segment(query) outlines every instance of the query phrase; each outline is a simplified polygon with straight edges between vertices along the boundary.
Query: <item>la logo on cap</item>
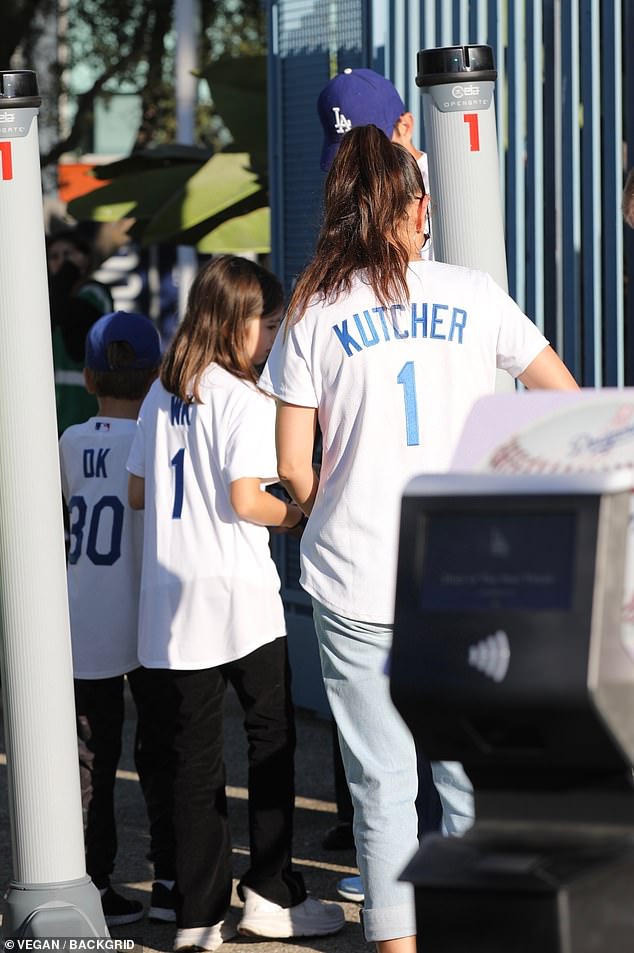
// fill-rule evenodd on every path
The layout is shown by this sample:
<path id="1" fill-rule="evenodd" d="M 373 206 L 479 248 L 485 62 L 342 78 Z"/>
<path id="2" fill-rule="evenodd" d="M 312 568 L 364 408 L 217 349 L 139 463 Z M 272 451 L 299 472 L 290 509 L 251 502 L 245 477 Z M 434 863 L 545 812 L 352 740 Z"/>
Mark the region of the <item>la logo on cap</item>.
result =
<path id="1" fill-rule="evenodd" d="M 334 129 L 338 134 L 343 135 L 352 128 L 352 121 L 346 118 L 346 117 L 338 106 L 332 106 L 332 112 L 334 113 L 335 117 Z"/>

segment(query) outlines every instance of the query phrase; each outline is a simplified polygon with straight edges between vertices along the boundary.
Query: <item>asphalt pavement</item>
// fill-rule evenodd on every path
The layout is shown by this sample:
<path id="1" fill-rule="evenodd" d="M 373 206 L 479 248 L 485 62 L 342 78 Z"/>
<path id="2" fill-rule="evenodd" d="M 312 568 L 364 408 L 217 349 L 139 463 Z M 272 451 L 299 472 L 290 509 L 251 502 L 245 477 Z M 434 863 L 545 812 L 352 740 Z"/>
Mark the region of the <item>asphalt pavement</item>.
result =
<path id="1" fill-rule="evenodd" d="M 336 884 L 339 878 L 356 872 L 354 850 L 324 851 L 321 842 L 327 830 L 336 823 L 333 779 L 330 722 L 300 709 L 297 713 L 296 800 L 294 848 L 294 864 L 303 874 L 310 895 L 329 901 L 337 901 Z M 149 904 L 152 871 L 146 856 L 149 845 L 145 808 L 132 758 L 133 706 L 128 703 L 125 740 L 116 791 L 116 808 L 118 821 L 119 849 L 112 885 L 126 896 L 140 900 L 146 908 Z M 247 766 L 246 744 L 239 705 L 231 689 L 226 700 L 225 743 L 229 807 L 232 831 L 235 884 L 247 866 L 248 838 L 246 788 Z M 261 940 L 250 937 L 238 937 L 221 945 L 221 953 L 290 953 L 301 950 L 311 953 L 367 953 L 371 948 L 364 940 L 360 926 L 358 904 L 342 902 L 347 924 L 340 933 L 330 937 L 286 940 Z M 152 923 L 144 919 L 128 927 L 112 928 L 112 936 L 136 939 L 148 953 L 167 953 L 172 950 L 175 926 Z M 0 881 L 5 889 L 12 876 L 10 830 L 8 808 L 6 758 L 0 756 Z M 231 916 L 239 920 L 241 904 L 234 889 Z"/>

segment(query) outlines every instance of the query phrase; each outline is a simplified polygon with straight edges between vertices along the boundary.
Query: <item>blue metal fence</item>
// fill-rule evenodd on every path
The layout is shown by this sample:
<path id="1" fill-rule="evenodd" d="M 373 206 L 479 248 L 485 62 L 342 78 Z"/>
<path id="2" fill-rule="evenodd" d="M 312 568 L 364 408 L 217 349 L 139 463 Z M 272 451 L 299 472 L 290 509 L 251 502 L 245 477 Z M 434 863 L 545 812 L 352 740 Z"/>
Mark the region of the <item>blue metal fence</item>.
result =
<path id="1" fill-rule="evenodd" d="M 618 385 L 634 383 L 634 348 L 626 331 L 634 317 L 632 294 L 624 301 L 624 272 L 634 273 L 631 235 L 624 235 L 620 206 L 625 165 L 634 163 L 634 16 L 632 0 L 548 0 L 533 3 L 520 0 L 456 0 L 452 2 L 422 2 L 415 21 L 421 29 L 409 33 L 405 50 L 399 49 L 400 21 L 411 14 L 412 4 L 391 3 L 384 36 L 374 36 L 375 45 L 386 44 L 390 76 L 407 97 L 406 104 L 420 118 L 420 106 L 403 73 L 414 68 L 414 48 L 485 42 L 494 49 L 498 74 L 496 105 L 500 151 L 500 178 L 505 210 L 509 287 L 511 294 L 545 332 L 580 381 L 589 386 Z"/>
<path id="2" fill-rule="evenodd" d="M 634 275 L 634 235 L 624 230 L 620 207 L 625 168 L 634 164 L 634 1 L 626 0 L 391 0 L 270 0 L 271 106 L 275 131 L 272 196 L 274 265 L 288 286 L 312 252 L 323 179 L 318 166 L 321 132 L 315 109 L 317 94 L 330 76 L 347 66 L 369 65 L 391 78 L 416 118 L 420 147 L 425 148 L 420 93 L 415 84 L 416 54 L 420 48 L 483 42 L 493 47 L 498 73 L 496 96 L 501 186 L 504 204 L 510 292 L 542 329 L 581 382 L 590 386 L 634 384 L 634 334 L 627 333 L 634 319 L 634 293 L 624 296 L 624 274 Z"/>

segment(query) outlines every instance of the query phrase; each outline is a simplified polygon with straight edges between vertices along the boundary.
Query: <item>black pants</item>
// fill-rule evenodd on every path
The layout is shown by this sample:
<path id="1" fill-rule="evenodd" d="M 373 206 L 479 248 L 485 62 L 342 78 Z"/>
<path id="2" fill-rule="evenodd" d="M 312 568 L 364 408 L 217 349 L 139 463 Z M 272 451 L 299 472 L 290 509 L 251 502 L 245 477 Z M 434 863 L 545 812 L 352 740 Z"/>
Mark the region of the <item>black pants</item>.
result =
<path id="1" fill-rule="evenodd" d="M 124 675 L 103 679 L 75 679 L 74 683 L 87 872 L 97 887 L 102 888 L 108 885 L 114 866 L 117 849 L 117 836 L 114 803 L 116 773 L 121 752 L 124 717 Z M 139 668 L 126 675 L 138 713 L 134 754 L 135 763 L 146 803 L 150 826 L 150 857 L 153 861 L 155 879 L 174 879 L 174 849 L 172 787 L 174 760 L 172 752 L 152 743 L 152 732 L 148 737 L 147 712 L 155 707 L 150 696 L 154 683 L 147 670 Z"/>
<path id="2" fill-rule="evenodd" d="M 250 867 L 239 886 L 249 886 L 268 899 L 286 907 L 302 901 L 306 895 L 302 877 L 291 870 L 291 849 L 293 821 L 295 732 L 286 639 L 281 637 L 239 660 L 220 667 L 192 671 L 152 670 L 150 675 L 160 687 L 151 694 L 154 700 L 162 699 L 161 711 L 157 710 L 155 727 L 176 755 L 174 782 L 174 816 L 178 927 L 185 928 L 210 925 L 221 921 L 229 909 L 232 881 L 230 832 L 228 823 L 223 752 L 223 712 L 226 683 L 233 683 L 245 715 L 244 722 L 248 737 L 249 785 Z"/>
<path id="3" fill-rule="evenodd" d="M 233 685 L 244 713 L 244 725 L 248 740 L 248 795 L 250 854 L 250 866 L 237 888 L 242 897 L 242 886 L 250 887 L 265 898 L 284 907 L 293 906 L 305 900 L 306 894 L 302 876 L 291 868 L 295 789 L 294 782 L 294 756 L 296 740 L 294 712 L 290 688 L 291 680 L 286 638 L 278 638 L 246 657 L 221 667 L 225 679 Z"/>

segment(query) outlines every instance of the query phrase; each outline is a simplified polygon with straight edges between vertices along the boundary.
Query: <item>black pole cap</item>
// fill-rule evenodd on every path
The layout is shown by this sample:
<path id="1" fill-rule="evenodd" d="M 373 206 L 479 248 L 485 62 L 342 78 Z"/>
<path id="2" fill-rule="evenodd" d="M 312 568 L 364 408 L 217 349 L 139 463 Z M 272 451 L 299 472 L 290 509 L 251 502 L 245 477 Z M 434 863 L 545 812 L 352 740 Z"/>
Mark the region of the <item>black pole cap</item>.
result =
<path id="1" fill-rule="evenodd" d="M 12 71 L 0 71 L 0 100 L 11 101 L 9 105 L 39 105 L 41 101 L 38 88 L 36 72 L 31 70 L 16 70 Z"/>
<path id="2" fill-rule="evenodd" d="M 417 69 L 416 84 L 420 87 L 468 81 L 496 81 L 497 73 L 494 67 L 493 51 L 491 47 L 486 45 L 466 45 L 427 49 L 419 51 L 417 55 Z"/>

